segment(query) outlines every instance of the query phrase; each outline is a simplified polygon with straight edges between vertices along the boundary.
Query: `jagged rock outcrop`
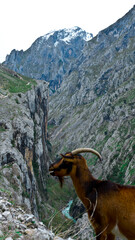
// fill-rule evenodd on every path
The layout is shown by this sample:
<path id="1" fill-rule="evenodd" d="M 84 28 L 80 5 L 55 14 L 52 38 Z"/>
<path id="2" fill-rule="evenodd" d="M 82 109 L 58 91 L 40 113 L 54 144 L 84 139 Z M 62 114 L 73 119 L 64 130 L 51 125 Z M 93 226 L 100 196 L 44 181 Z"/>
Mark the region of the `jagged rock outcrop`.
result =
<path id="1" fill-rule="evenodd" d="M 22 205 L 26 208 L 28 212 L 32 211 L 34 215 L 38 217 L 38 206 L 43 199 L 47 199 L 46 184 L 46 178 L 49 161 L 48 151 L 47 144 L 47 125 L 48 103 L 48 84 L 40 80 L 37 85 L 31 90 L 25 94 L 21 93 L 9 95 L 1 99 L 0 110 L 1 114 L 0 123 L 0 173 L 1 179 L 0 188 L 10 190 L 12 197 L 18 205 Z"/>
<path id="2" fill-rule="evenodd" d="M 70 71 L 71 71 L 71 63 L 80 56 L 83 48 L 86 43 L 86 41 L 92 39 L 92 34 L 87 33 L 78 27 L 75 27 L 71 29 L 65 29 L 49 33 L 37 39 L 28 50 L 24 51 L 18 51 L 14 50 L 6 57 L 6 61 L 4 63 L 7 67 L 13 70 L 26 76 L 37 79 L 41 79 L 49 82 L 50 87 L 52 93 L 58 88 L 59 88 L 63 80 L 64 75 Z"/>

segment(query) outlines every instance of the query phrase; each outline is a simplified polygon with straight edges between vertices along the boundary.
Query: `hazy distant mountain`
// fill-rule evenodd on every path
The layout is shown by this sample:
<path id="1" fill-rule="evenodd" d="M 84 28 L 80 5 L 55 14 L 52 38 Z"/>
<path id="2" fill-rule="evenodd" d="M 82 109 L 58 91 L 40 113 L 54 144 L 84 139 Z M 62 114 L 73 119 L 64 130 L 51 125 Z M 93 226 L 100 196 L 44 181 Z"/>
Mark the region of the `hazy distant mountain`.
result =
<path id="1" fill-rule="evenodd" d="M 18 51 L 14 50 L 6 57 L 6 61 L 4 63 L 7 67 L 17 72 L 30 77 L 47 81 L 50 85 L 50 89 L 54 92 L 58 88 L 59 88 L 63 80 L 63 76 L 71 70 L 71 65 L 73 61 L 81 55 L 82 50 L 87 41 L 93 37 L 92 34 L 88 33 L 84 31 L 79 27 L 75 27 L 70 29 L 65 29 L 51 32 L 37 39 L 28 50 L 24 51 Z"/>

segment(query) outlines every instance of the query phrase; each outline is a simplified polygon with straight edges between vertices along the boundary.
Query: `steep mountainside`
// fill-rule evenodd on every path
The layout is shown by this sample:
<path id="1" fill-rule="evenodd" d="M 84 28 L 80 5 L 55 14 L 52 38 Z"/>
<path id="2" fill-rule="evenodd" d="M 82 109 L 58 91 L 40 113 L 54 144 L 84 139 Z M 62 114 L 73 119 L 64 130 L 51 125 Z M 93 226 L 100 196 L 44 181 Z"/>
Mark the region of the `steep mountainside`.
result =
<path id="1" fill-rule="evenodd" d="M 37 81 L 21 75 L 0 65 L 0 240 L 5 239 L 9 236 L 13 238 L 10 240 L 17 239 L 38 239 L 50 240 L 55 238 L 52 232 L 46 230 L 46 226 L 52 230 L 55 226 L 55 233 L 57 234 L 66 229 L 70 222 L 65 219 L 60 209 L 65 207 L 71 196 L 71 191 L 65 184 L 64 189 L 64 193 L 60 189 L 59 184 L 53 179 L 48 176 L 48 168 L 50 163 L 51 153 L 51 146 L 47 136 L 48 103 L 48 84 L 44 81 Z M 39 223 L 39 219 L 45 223 Z"/>
<path id="2" fill-rule="evenodd" d="M 78 147 L 92 147 L 98 150 L 103 155 L 103 166 L 101 169 L 101 164 L 97 163 L 95 157 L 87 155 L 88 161 L 94 174 L 99 177 L 106 177 L 121 183 L 135 183 L 135 173 L 134 169 L 135 163 L 135 29 L 135 6 L 125 16 L 109 27 L 99 33 L 96 37 L 92 39 L 84 49 L 82 54 L 76 62 L 71 67 L 72 71 L 67 74 L 62 83 L 61 88 L 50 98 L 49 125 L 49 131 L 51 142 L 54 147 L 54 153 L 64 153 Z"/>
<path id="3" fill-rule="evenodd" d="M 22 76 L 10 70 L 8 70 L 0 66 L 0 81 L 1 85 L 0 94 L 0 162 L 2 178 L 1 184 L 3 188 L 12 185 L 14 190 L 13 195 L 16 200 L 16 203 L 23 204 L 35 214 L 35 216 L 38 216 L 38 204 L 40 204 L 42 197 L 47 200 L 46 187 L 47 164 L 49 164 L 48 150 L 47 145 L 47 125 L 48 103 L 48 83 L 40 81 L 37 85 L 36 81 Z M 28 86 L 32 90 L 26 91 Z M 21 93 L 25 88 L 25 93 Z"/>
<path id="4" fill-rule="evenodd" d="M 27 51 L 19 51 L 13 50 L 10 55 L 6 56 L 6 61 L 3 63 L 9 68 L 17 72 L 29 77 L 37 79 L 41 79 L 49 82 L 50 88 L 53 93 L 57 88 L 59 88 L 63 80 L 63 76 L 71 70 L 71 64 L 75 59 L 79 57 L 83 48 L 87 41 L 92 38 L 92 34 L 87 33 L 78 27 L 74 27 L 73 29 L 66 29 L 55 31 L 38 38 Z"/>

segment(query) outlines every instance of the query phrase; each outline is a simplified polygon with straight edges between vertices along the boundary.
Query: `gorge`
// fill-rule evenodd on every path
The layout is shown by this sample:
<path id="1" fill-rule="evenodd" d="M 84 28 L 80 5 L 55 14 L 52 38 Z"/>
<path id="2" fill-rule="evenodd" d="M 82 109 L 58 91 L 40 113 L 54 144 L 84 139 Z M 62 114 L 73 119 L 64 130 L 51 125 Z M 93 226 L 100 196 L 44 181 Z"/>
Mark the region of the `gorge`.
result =
<path id="1" fill-rule="evenodd" d="M 9 190 L 17 203 L 23 205 L 27 211 L 31 210 L 36 217 L 48 221 L 49 217 L 55 213 L 55 207 L 65 206 L 72 196 L 75 200 L 75 204 L 72 209 L 70 214 L 74 214 L 74 218 L 77 218 L 81 207 L 72 188 L 70 181 L 67 178 L 64 190 L 60 189 L 51 178 L 48 178 L 48 165 L 58 155 L 80 147 L 90 147 L 95 149 L 100 152 L 103 158 L 103 164 L 99 163 L 93 156 L 84 155 L 94 176 L 100 178 L 109 179 L 124 184 L 135 184 L 135 68 L 135 7 L 133 7 L 125 16 L 107 28 L 103 30 L 89 41 L 86 41 L 81 37 L 65 43 L 61 39 L 59 44 L 56 44 L 58 39 L 58 32 L 48 36 L 46 44 L 53 46 L 53 52 L 48 48 L 41 45 L 42 38 L 37 39 L 29 49 L 25 52 L 13 50 L 0 69 L 0 82 L 3 87 L 0 90 L 0 107 L 1 111 L 0 126 L 0 170 L 1 182 L 0 188 Z M 24 84 L 27 90 L 14 90 L 7 84 L 5 78 L 10 82 L 11 79 L 16 82 L 15 86 L 19 87 L 20 81 L 24 81 Z M 20 73 L 36 79 L 39 80 L 30 80 L 30 78 L 23 77 Z M 82 225 L 79 223 L 80 228 L 87 219 L 83 216 Z M 56 214 L 58 218 L 56 222 L 60 221 L 60 217 L 64 221 L 62 217 Z M 4 66 L 16 71 L 6 70 Z M 49 91 L 51 96 L 48 99 Z M 80 239 L 84 239 L 82 234 Z M 50 86 L 48 91 L 48 82 Z"/>

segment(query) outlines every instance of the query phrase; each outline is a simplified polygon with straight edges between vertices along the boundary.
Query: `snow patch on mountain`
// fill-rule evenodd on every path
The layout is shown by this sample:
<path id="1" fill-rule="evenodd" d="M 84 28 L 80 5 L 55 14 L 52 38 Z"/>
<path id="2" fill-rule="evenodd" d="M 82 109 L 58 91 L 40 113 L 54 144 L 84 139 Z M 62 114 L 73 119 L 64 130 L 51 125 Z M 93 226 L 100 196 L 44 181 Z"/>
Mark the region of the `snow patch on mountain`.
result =
<path id="1" fill-rule="evenodd" d="M 48 33 L 43 36 L 42 39 L 48 40 L 50 36 L 54 34 L 55 32 L 56 31 L 52 31 Z"/>
<path id="2" fill-rule="evenodd" d="M 67 28 L 57 31 L 52 31 L 46 34 L 42 37 L 43 41 L 44 39 L 47 40 L 50 38 L 50 37 L 55 35 L 55 46 L 57 46 L 58 42 L 59 41 L 63 41 L 68 44 L 69 43 L 74 39 L 77 37 L 81 37 L 86 41 L 88 41 L 92 39 L 93 38 L 93 34 L 89 33 L 88 33 L 80 28 L 78 27 L 72 27 L 74 28 L 70 28 L 66 29 Z"/>
<path id="3" fill-rule="evenodd" d="M 82 51 L 88 40 L 90 40 L 93 36 L 92 34 L 85 31 L 78 27 L 72 27 L 74 28 L 63 29 L 55 31 L 52 31 L 42 36 L 35 40 L 35 41 L 31 46 L 28 51 L 23 52 L 14 50 L 11 54 L 6 57 L 5 65 L 17 72 L 23 75 L 29 76 L 29 77 L 49 82 L 50 94 L 54 93 L 61 85 L 64 77 L 71 70 L 71 64 L 73 66 L 74 61 L 82 55 Z"/>

